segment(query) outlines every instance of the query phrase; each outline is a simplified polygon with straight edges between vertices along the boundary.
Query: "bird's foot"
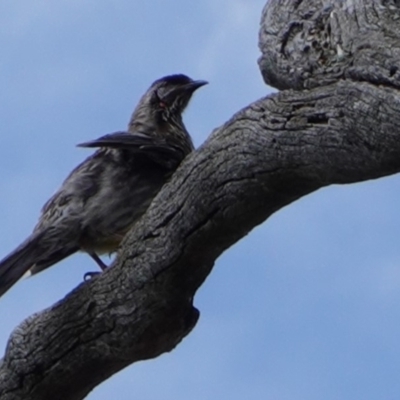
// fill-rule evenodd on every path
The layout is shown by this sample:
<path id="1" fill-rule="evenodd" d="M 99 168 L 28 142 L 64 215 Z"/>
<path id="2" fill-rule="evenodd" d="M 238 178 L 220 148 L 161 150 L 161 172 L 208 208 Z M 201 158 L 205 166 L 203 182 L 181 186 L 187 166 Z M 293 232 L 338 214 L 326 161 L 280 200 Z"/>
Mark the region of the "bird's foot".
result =
<path id="1" fill-rule="evenodd" d="M 98 272 L 88 272 L 84 274 L 84 281 L 88 281 L 92 279 L 108 268 L 108 267 L 100 258 L 96 253 L 92 252 L 88 252 L 88 253 L 100 267 L 102 271 Z"/>
<path id="2" fill-rule="evenodd" d="M 101 272 L 97 272 L 97 271 L 95 272 L 89 272 L 85 273 L 83 279 L 84 277 L 84 281 L 88 281 L 92 279 L 96 276 L 100 274 L 101 274 Z"/>

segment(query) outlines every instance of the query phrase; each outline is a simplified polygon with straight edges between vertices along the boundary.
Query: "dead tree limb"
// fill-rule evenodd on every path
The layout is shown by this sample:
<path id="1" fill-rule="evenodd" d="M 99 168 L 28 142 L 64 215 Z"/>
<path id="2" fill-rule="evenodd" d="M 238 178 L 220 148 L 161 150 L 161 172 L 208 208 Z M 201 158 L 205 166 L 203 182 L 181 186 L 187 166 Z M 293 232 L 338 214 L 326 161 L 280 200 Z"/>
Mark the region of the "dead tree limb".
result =
<path id="1" fill-rule="evenodd" d="M 400 171 L 400 107 L 398 59 L 400 4 L 395 1 L 316 1 L 271 0 L 264 9 L 260 37 L 260 66 L 266 82 L 286 90 L 255 102 L 235 115 L 223 126 L 215 131 L 204 145 L 184 161 L 169 183 L 160 192 L 145 215 L 127 236 L 114 266 L 98 277 L 81 285 L 60 302 L 24 321 L 12 334 L 0 367 L 0 399 L 5 400 L 82 399 L 98 384 L 131 363 L 155 357 L 174 348 L 195 326 L 199 313 L 193 305 L 194 294 L 209 274 L 218 256 L 276 211 L 305 195 L 331 184 L 344 184 L 383 177 Z"/>

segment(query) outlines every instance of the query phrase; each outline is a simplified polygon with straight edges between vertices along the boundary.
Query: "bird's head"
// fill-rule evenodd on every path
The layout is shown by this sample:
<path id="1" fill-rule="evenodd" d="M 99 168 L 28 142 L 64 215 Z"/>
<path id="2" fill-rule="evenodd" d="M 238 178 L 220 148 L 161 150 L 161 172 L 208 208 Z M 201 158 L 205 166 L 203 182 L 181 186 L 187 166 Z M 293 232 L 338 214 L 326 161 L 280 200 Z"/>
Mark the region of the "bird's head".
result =
<path id="1" fill-rule="evenodd" d="M 163 77 L 154 82 L 140 100 L 132 116 L 130 124 L 130 128 L 135 128 L 135 125 L 156 125 L 165 123 L 181 121 L 181 116 L 188 104 L 194 92 L 199 88 L 208 83 L 202 80 L 193 80 L 187 76 L 182 74 L 176 74 Z"/>
<path id="2" fill-rule="evenodd" d="M 157 109 L 160 114 L 168 118 L 168 115 L 180 115 L 186 108 L 194 92 L 199 88 L 208 83 L 202 80 L 193 80 L 185 75 L 180 74 L 163 77 L 154 82 L 149 89 L 149 93 L 155 109 Z"/>

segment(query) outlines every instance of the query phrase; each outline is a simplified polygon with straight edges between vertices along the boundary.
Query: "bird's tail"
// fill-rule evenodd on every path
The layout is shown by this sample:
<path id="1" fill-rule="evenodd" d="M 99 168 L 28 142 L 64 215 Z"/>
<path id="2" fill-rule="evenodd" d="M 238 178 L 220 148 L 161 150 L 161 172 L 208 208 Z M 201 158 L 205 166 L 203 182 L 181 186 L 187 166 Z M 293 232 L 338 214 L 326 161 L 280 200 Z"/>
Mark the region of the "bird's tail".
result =
<path id="1" fill-rule="evenodd" d="M 12 286 L 29 271 L 29 275 L 36 274 L 58 262 L 79 250 L 79 246 L 71 240 L 62 240 L 64 235 L 59 235 L 59 232 L 50 226 L 50 228 L 34 232 L 19 246 L 7 256 L 0 261 L 0 298 Z"/>
<path id="2" fill-rule="evenodd" d="M 39 243 L 43 235 L 43 231 L 42 233 L 34 233 L 29 237 L 17 248 L 15 250 L 0 261 L 0 297 L 25 274 L 36 262 L 40 253 L 40 248 Z"/>
<path id="3" fill-rule="evenodd" d="M 80 249 L 75 244 L 69 243 L 68 244 L 61 241 L 55 241 L 54 246 L 49 246 L 49 232 L 45 230 L 43 231 L 35 232 L 30 236 L 17 248 L 0 262 L 0 297 L 18 281 L 24 274 L 30 270 L 31 274 L 35 274 L 52 265 Z"/>

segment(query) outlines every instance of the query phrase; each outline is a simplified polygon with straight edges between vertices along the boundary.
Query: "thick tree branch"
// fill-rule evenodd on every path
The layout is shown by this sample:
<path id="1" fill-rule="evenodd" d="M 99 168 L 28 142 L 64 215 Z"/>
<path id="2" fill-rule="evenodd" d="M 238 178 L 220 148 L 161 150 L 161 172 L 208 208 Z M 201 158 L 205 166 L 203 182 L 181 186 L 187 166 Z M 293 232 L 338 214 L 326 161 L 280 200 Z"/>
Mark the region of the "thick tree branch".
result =
<path id="1" fill-rule="evenodd" d="M 261 24 L 259 45 L 262 55 L 258 61 L 266 83 L 279 89 L 295 88 L 300 89 L 327 85 L 343 78 L 377 83 L 400 87 L 400 73 L 398 61 L 400 57 L 400 28 L 399 1 L 393 0 L 270 0 L 264 9 Z"/>
<path id="2" fill-rule="evenodd" d="M 59 399 L 81 399 L 100 382 L 132 362 L 154 357 L 175 347 L 194 327 L 199 313 L 192 305 L 193 296 L 212 268 L 214 260 L 225 250 L 274 212 L 302 196 L 332 183 L 348 183 L 385 176 L 400 170 L 400 142 L 397 137 L 400 127 L 400 98 L 395 89 L 381 88 L 365 83 L 340 82 L 329 87 L 300 92 L 283 92 L 258 101 L 239 113 L 213 134 L 206 144 L 186 160 L 155 200 L 147 213 L 127 238 L 115 265 L 108 271 L 92 281 L 83 284 L 58 304 L 26 321 L 12 334 L 0 372 L 1 399 L 51 399 L 56 392 Z"/>
<path id="3" fill-rule="evenodd" d="M 161 191 L 145 215 L 126 239 L 114 266 L 100 276 L 80 286 L 59 303 L 23 322 L 12 334 L 0 370 L 0 399 L 81 399 L 102 381 L 133 362 L 154 357 L 175 347 L 195 326 L 199 313 L 192 305 L 195 292 L 210 272 L 216 257 L 276 211 L 299 198 L 327 185 L 349 183 L 386 176 L 400 171 L 400 142 L 397 135 L 400 130 L 400 96 L 396 88 L 397 72 L 387 75 L 391 60 L 385 65 L 384 49 L 371 40 L 374 47 L 352 47 L 351 61 L 347 60 L 347 45 L 341 40 L 346 55 L 342 72 L 337 75 L 319 64 L 327 55 L 317 57 L 315 49 L 307 52 L 296 44 L 309 29 L 306 23 L 299 24 L 294 35 L 292 17 L 301 11 L 303 20 L 314 24 L 313 14 L 322 25 L 330 24 L 330 43 L 343 36 L 340 22 L 334 26 L 332 12 L 325 7 L 329 2 L 313 1 L 272 0 L 264 11 L 263 27 L 261 33 L 263 56 L 260 61 L 266 81 L 278 87 L 312 88 L 304 91 L 285 91 L 258 101 L 238 113 L 220 129 L 216 130 L 202 147 L 185 160 L 172 179 Z M 342 12 L 349 21 L 349 32 L 357 38 L 366 34 L 358 31 L 366 25 L 347 10 Z M 367 1 L 353 3 L 357 15 L 375 5 Z M 305 76 L 302 71 L 310 64 L 315 66 Z M 332 2 L 334 9 L 348 2 Z M 383 33 L 382 25 L 376 22 L 375 30 Z M 389 26 L 385 31 L 398 38 Z M 277 45 L 284 32 L 286 41 Z M 369 56 L 371 69 L 365 68 Z M 269 34 L 265 28 L 272 21 Z M 280 17 L 274 10 L 280 6 Z M 397 51 L 394 47 L 390 51 L 395 55 Z"/>

